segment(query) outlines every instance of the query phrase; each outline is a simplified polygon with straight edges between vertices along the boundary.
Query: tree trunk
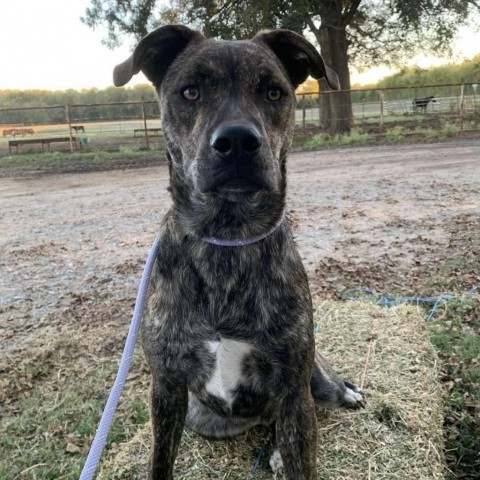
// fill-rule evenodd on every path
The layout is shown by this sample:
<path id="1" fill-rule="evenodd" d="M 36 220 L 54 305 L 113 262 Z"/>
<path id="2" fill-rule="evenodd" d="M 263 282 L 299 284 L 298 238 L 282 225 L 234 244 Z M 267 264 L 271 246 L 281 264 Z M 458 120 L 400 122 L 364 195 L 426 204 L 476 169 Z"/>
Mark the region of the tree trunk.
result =
<path id="1" fill-rule="evenodd" d="M 332 68 L 337 74 L 339 78 L 340 84 L 342 90 L 350 90 L 351 86 L 348 66 L 347 41 L 345 28 L 334 28 L 328 27 L 319 29 L 318 41 L 321 47 L 321 52 L 326 64 Z M 321 97 L 321 125 L 322 129 L 327 130 L 331 134 L 350 133 L 352 118 L 352 108 L 350 91 L 342 91 L 340 92 L 324 93 Z M 331 92 L 326 82 L 322 80 L 320 84 L 321 92 Z"/>
<path id="2" fill-rule="evenodd" d="M 347 2 L 343 0 L 331 0 L 320 3 L 318 13 L 321 19 L 321 24 L 319 28 L 314 24 L 313 19 L 307 19 L 307 25 L 314 35 L 321 48 L 321 53 L 327 65 L 337 73 L 342 91 L 335 93 L 331 91 L 323 80 L 320 83 L 321 92 L 329 92 L 321 95 L 321 128 L 333 134 L 346 133 L 350 132 L 353 117 L 350 91 L 351 86 L 348 64 L 348 45 L 346 29 L 356 12 L 362 0 L 351 0 Z"/>

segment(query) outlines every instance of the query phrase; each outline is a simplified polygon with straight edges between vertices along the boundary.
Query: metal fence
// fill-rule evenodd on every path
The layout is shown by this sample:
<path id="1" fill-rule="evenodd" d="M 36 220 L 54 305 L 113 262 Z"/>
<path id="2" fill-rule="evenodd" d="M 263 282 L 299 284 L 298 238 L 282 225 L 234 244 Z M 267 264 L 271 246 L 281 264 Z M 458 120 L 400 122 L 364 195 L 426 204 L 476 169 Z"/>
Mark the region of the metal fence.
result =
<path id="1" fill-rule="evenodd" d="M 160 126 L 158 103 L 154 102 L 122 102 L 120 103 L 94 104 L 0 109 L 0 155 L 50 150 L 115 150 L 128 147 L 141 148 L 162 147 L 164 144 Z"/>
<path id="2" fill-rule="evenodd" d="M 382 134 L 392 129 L 415 133 L 421 130 L 436 131 L 453 127 L 462 130 L 480 130 L 480 94 L 477 90 L 478 84 L 474 83 L 431 85 L 419 87 L 403 87 L 384 89 L 364 89 L 336 92 L 306 93 L 297 95 L 296 125 L 299 133 L 321 132 L 334 133 L 348 129 L 377 134 Z M 0 109 L 0 156 L 48 150 L 117 150 L 121 148 L 163 148 L 164 144 L 159 118 L 160 112 L 156 102 L 124 102 L 119 103 L 60 106 L 16 107 Z"/>
<path id="3" fill-rule="evenodd" d="M 297 124 L 304 128 L 319 126 L 321 131 L 336 131 L 334 120 L 339 124 L 361 131 L 373 133 L 383 133 L 389 129 L 401 128 L 408 132 L 414 132 L 423 129 L 438 130 L 450 126 L 455 126 L 462 130 L 476 130 L 480 128 L 480 91 L 477 95 L 478 83 L 465 83 L 464 84 L 430 85 L 419 87 L 400 87 L 384 89 L 360 89 L 340 92 L 306 93 L 298 96 Z M 335 106 L 337 113 L 336 119 L 332 118 L 330 103 Z"/>

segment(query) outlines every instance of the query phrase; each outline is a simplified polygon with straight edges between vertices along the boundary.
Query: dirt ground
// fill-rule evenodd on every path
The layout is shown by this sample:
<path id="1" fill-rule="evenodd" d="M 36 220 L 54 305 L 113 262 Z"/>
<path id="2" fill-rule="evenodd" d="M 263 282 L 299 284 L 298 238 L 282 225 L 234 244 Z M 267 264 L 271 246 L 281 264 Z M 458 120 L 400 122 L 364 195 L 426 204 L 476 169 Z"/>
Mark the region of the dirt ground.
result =
<path id="1" fill-rule="evenodd" d="M 289 187 L 288 210 L 314 293 L 328 297 L 339 296 L 346 287 L 380 287 L 386 269 L 389 276 L 388 287 L 405 291 L 402 281 L 408 277 L 408 289 L 415 290 L 412 272 L 423 271 L 452 256 L 452 231 L 478 231 L 480 215 L 480 140 L 453 143 L 351 148 L 292 154 L 289 160 Z M 166 166 L 149 168 L 75 174 L 62 174 L 0 179 L 1 278 L 0 283 L 0 359 L 5 361 L 12 346 L 18 347 L 39 328 L 49 328 L 48 318 L 86 302 L 91 316 L 108 302 L 110 312 L 117 302 L 126 312 L 132 305 L 143 264 L 162 217 L 171 203 L 167 189 L 168 172 Z M 465 288 L 479 282 L 478 272 L 464 278 Z"/>

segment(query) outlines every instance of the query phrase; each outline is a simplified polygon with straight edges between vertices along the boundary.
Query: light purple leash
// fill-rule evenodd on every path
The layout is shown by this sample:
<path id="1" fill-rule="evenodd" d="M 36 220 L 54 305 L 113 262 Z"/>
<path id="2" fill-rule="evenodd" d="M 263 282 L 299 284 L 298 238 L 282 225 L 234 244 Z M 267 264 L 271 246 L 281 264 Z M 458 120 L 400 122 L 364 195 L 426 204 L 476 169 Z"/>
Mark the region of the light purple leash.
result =
<path id="1" fill-rule="evenodd" d="M 157 236 L 152 246 L 145 265 L 137 295 L 137 298 L 132 319 L 118 371 L 114 384 L 111 390 L 94 439 L 84 466 L 79 480 L 92 480 L 97 469 L 107 438 L 119 400 L 121 393 L 127 378 L 133 355 L 138 331 L 140 326 L 151 274 L 159 249 L 160 236 Z M 285 217 L 285 211 L 280 218 L 280 219 L 270 231 L 245 240 L 223 240 L 212 237 L 203 237 L 202 240 L 208 243 L 220 246 L 243 246 L 252 244 L 264 239 L 275 231 L 281 224 Z"/>
<path id="2" fill-rule="evenodd" d="M 127 378 L 129 369 L 133 355 L 137 336 L 141 320 L 151 274 L 158 251 L 160 237 L 157 236 L 152 246 L 145 265 L 137 295 L 137 299 L 132 319 L 121 360 L 118 373 L 109 396 L 94 439 L 86 461 L 80 476 L 80 480 L 92 480 L 99 463 L 120 397 L 123 388 Z"/>

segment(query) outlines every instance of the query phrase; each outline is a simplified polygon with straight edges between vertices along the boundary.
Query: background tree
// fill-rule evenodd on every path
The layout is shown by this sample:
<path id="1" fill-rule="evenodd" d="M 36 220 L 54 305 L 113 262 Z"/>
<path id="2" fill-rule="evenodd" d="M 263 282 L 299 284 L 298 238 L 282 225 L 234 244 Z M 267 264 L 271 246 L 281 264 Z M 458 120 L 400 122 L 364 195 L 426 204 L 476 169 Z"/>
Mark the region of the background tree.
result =
<path id="1" fill-rule="evenodd" d="M 178 22 L 202 29 L 207 36 L 239 39 L 250 38 L 261 28 L 287 28 L 307 35 L 320 46 L 322 54 L 327 64 L 337 72 L 343 90 L 350 90 L 350 65 L 361 69 L 379 64 L 398 65 L 420 51 L 424 53 L 448 54 L 454 37 L 461 26 L 466 24 L 480 12 L 480 3 L 476 0 L 254 0 L 171 0 L 167 7 L 159 0 L 91 0 L 91 4 L 81 21 L 94 28 L 105 24 L 108 28 L 108 35 L 104 42 L 111 47 L 118 45 L 125 36 L 139 39 L 156 26 L 168 23 Z M 336 94 L 322 95 L 322 105 L 325 116 L 324 127 L 334 133 L 350 131 L 352 115 L 350 95 L 347 91 Z M 320 89 L 325 92 L 326 84 L 322 84 Z"/>

